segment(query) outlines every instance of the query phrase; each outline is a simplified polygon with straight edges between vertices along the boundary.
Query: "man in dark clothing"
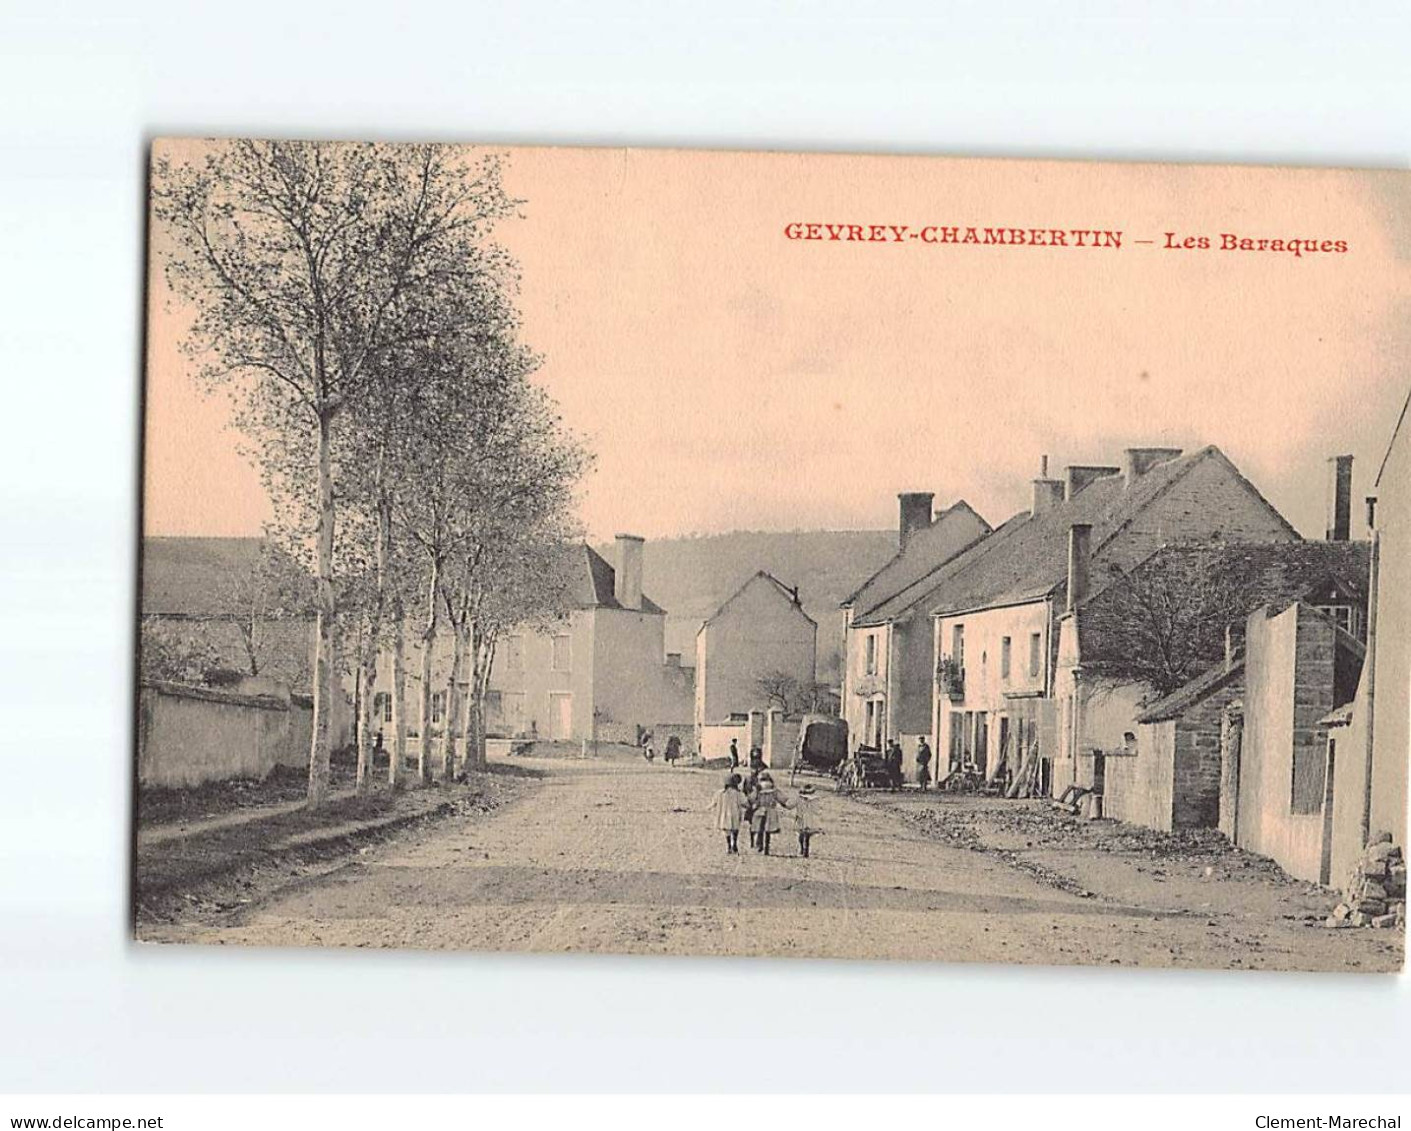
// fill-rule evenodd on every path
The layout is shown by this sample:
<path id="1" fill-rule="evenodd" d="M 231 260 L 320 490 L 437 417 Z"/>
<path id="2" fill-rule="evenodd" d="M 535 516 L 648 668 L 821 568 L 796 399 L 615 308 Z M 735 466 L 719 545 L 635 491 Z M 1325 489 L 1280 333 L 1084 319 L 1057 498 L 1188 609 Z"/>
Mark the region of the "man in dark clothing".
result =
<path id="1" fill-rule="evenodd" d="M 732 738 L 730 742 L 729 753 L 730 767 L 733 770 L 739 767 L 740 761 L 737 745 L 737 740 Z"/>
<path id="2" fill-rule="evenodd" d="M 894 739 L 889 742 L 887 753 L 887 764 L 891 787 L 893 791 L 901 790 L 903 783 L 903 754 L 899 743 Z"/>
<path id="3" fill-rule="evenodd" d="M 919 741 L 916 755 L 918 784 L 923 791 L 928 789 L 931 778 L 930 765 L 932 758 L 932 752 L 924 735 Z"/>

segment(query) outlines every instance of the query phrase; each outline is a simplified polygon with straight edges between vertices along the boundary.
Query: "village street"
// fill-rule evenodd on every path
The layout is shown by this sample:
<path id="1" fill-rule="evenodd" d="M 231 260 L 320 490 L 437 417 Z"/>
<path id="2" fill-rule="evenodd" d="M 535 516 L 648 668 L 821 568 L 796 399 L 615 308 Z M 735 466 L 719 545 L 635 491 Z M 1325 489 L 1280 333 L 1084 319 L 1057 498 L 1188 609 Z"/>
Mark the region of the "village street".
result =
<path id="1" fill-rule="evenodd" d="M 1065 840 L 1088 831 L 1036 802 L 984 802 L 976 798 L 873 794 L 858 799 L 834 795 L 826 783 L 820 806 L 826 829 L 809 860 L 799 858 L 786 813 L 775 856 L 728 856 L 706 810 L 720 773 L 619 760 L 514 759 L 541 775 L 515 801 L 490 814 L 450 818 L 311 873 L 233 912 L 140 927 L 139 938 L 153 941 L 679 954 L 777 955 L 962 961 L 1287 969 L 1384 970 L 1400 967 L 1400 932 L 1328 930 L 1313 923 L 1327 912 L 1327 894 L 1289 880 L 1259 858 L 1228 850 L 1214 858 L 1157 858 L 1146 843 L 1122 846 L 1117 822 L 1097 822 L 1118 840 L 1103 850 Z"/>

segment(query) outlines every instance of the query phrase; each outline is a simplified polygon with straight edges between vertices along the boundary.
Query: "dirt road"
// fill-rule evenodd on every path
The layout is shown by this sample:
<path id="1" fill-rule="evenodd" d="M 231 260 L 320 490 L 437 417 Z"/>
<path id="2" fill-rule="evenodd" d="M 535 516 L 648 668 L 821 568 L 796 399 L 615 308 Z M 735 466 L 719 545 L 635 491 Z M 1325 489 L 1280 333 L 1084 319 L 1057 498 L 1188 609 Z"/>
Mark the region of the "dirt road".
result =
<path id="1" fill-rule="evenodd" d="M 1399 942 L 1373 932 L 1326 931 L 1302 920 L 1311 904 L 1295 890 L 1264 895 L 1246 914 L 1245 902 L 1123 898 L 1016 867 L 1012 860 L 946 841 L 894 806 L 868 804 L 824 792 L 820 807 L 827 833 L 815 840 L 812 859 L 799 858 L 786 813 L 776 856 L 727 855 L 706 811 L 720 774 L 633 762 L 524 760 L 545 773 L 520 800 L 489 816 L 448 820 L 402 841 L 369 850 L 356 861 L 285 887 L 267 899 L 225 917 L 150 927 L 141 936 L 154 941 L 515 950 L 893 958 L 956 961 L 1367 970 L 1399 967 Z"/>

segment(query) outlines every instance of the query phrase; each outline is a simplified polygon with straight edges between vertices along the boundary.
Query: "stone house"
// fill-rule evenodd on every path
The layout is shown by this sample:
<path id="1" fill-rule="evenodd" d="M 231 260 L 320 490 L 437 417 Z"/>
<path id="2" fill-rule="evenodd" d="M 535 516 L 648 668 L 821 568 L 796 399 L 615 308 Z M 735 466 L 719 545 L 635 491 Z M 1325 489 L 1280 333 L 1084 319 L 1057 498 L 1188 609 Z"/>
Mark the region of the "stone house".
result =
<path id="1" fill-rule="evenodd" d="M 1328 717 L 1330 776 L 1333 782 L 1329 861 L 1332 883 L 1344 882 L 1371 835 L 1389 831 L 1396 843 L 1405 846 L 1408 762 L 1411 758 L 1411 510 L 1411 395 L 1404 403 L 1367 504 L 1372 541 L 1365 661 L 1353 702 Z"/>
<path id="2" fill-rule="evenodd" d="M 642 591 L 642 538 L 624 534 L 616 536 L 616 564 L 611 564 L 586 543 L 565 547 L 566 566 L 572 586 L 573 608 L 564 620 L 544 631 L 525 629 L 504 635 L 497 644 L 486 695 L 486 730 L 492 737 L 530 737 L 550 741 L 609 741 L 635 743 L 642 732 L 663 725 L 690 723 L 692 696 L 690 669 L 682 667 L 679 655 L 665 655 L 665 611 Z M 411 754 L 418 750 L 415 713 L 419 710 L 419 644 L 409 632 L 407 704 L 413 715 L 408 746 Z M 391 656 L 380 656 L 374 710 L 376 718 L 390 727 L 393 720 Z M 449 668 L 452 643 L 447 632 L 438 640 L 433 670 L 439 688 Z M 444 723 L 445 692 L 437 689 L 432 698 L 432 727 Z"/>
<path id="3" fill-rule="evenodd" d="M 1070 726 L 1061 736 L 1061 745 L 1077 769 L 1077 783 L 1103 793 L 1105 815 L 1161 829 L 1216 826 L 1219 817 L 1221 740 L 1230 723 L 1225 713 L 1244 695 L 1244 628 L 1249 613 L 1262 606 L 1281 611 L 1296 600 L 1357 633 L 1364 629 L 1369 544 L 1340 540 L 1256 543 L 1186 543 L 1165 547 L 1082 602 L 1077 611 L 1061 619 L 1057 683 L 1071 695 Z M 1167 635 L 1166 666 L 1133 663 L 1133 657 L 1153 653 L 1162 634 Z M 1192 678 L 1173 690 L 1170 680 L 1184 673 Z M 1159 672 L 1156 685 L 1133 674 Z"/>
<path id="4" fill-rule="evenodd" d="M 1063 479 L 1049 479 L 1046 463 L 1033 485 L 1032 505 L 941 568 L 929 602 L 936 659 L 932 727 L 940 775 L 967 764 L 988 777 L 1032 763 L 1039 793 L 1059 792 L 1077 780 L 1077 767 L 1059 736 L 1070 726 L 1074 689 L 1057 683 L 1057 662 L 1062 618 L 1089 594 L 1088 577 L 1114 568 L 1131 569 L 1167 542 L 1198 541 L 1294 542 L 1300 536 L 1217 447 L 1209 446 L 1188 454 L 1169 448 L 1127 448 L 1121 466 L 1070 465 Z"/>
<path id="5" fill-rule="evenodd" d="M 926 612 L 938 572 L 946 563 L 990 533 L 991 526 L 962 499 L 933 516 L 933 493 L 901 493 L 897 554 L 844 601 L 843 671 L 840 692 L 842 714 L 849 726 L 849 743 L 877 748 L 893 738 L 902 744 L 912 774 L 916 741 L 930 732 L 935 662 L 931 624 Z"/>
<path id="6" fill-rule="evenodd" d="M 696 638 L 696 661 L 694 721 L 698 748 L 703 750 L 704 727 L 742 718 L 769 705 L 760 681 L 777 675 L 792 679 L 800 688 L 811 688 L 816 681 L 817 624 L 802 608 L 798 592 L 763 570 L 754 574 L 701 625 Z"/>
<path id="7" fill-rule="evenodd" d="M 1220 824 L 1234 844 L 1272 858 L 1292 876 L 1325 884 L 1330 883 L 1336 807 L 1334 801 L 1335 771 L 1329 764 L 1329 714 L 1354 698 L 1366 648 L 1321 611 L 1297 602 L 1278 614 L 1264 607 L 1251 614 L 1246 627 L 1245 687 L 1242 702 L 1229 708 L 1222 752 Z"/>

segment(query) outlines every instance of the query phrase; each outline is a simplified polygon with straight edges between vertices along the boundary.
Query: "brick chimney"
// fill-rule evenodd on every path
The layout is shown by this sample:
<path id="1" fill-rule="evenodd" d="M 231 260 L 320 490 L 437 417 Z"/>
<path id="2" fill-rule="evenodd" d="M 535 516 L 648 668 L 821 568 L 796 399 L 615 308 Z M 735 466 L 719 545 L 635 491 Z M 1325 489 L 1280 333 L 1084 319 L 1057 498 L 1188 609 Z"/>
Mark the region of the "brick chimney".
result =
<path id="1" fill-rule="evenodd" d="M 1088 593 L 1091 537 L 1091 525 L 1086 523 L 1074 523 L 1069 528 L 1067 578 L 1067 611 L 1071 613 L 1079 606 Z"/>
<path id="2" fill-rule="evenodd" d="M 1153 467 L 1177 458 L 1183 453 L 1181 448 L 1125 448 L 1122 469 L 1125 487 L 1130 488 Z"/>
<path id="3" fill-rule="evenodd" d="M 1326 539 L 1332 542 L 1344 542 L 1350 539 L 1350 527 L 1353 455 L 1339 455 L 1329 459 L 1328 501 Z"/>
<path id="4" fill-rule="evenodd" d="M 616 539 L 616 553 L 614 595 L 618 603 L 625 609 L 640 610 L 642 606 L 643 538 L 629 534 L 617 534 Z"/>
<path id="5" fill-rule="evenodd" d="M 1064 485 L 1062 481 L 1048 478 L 1048 456 L 1044 454 L 1041 458 L 1041 469 L 1040 476 L 1033 480 L 1033 499 L 1030 513 L 1036 517 L 1046 512 L 1063 500 Z"/>
<path id="6" fill-rule="evenodd" d="M 934 494 L 929 492 L 907 492 L 898 494 L 899 504 L 899 549 L 905 549 L 912 535 L 917 531 L 929 528 L 933 520 L 933 508 Z"/>
<path id="7" fill-rule="evenodd" d="M 1121 474 L 1121 468 L 1114 466 L 1082 465 L 1069 465 L 1065 470 L 1065 500 L 1070 500 L 1087 486 L 1096 480 Z"/>

